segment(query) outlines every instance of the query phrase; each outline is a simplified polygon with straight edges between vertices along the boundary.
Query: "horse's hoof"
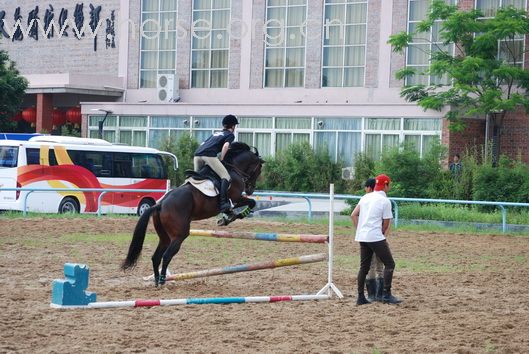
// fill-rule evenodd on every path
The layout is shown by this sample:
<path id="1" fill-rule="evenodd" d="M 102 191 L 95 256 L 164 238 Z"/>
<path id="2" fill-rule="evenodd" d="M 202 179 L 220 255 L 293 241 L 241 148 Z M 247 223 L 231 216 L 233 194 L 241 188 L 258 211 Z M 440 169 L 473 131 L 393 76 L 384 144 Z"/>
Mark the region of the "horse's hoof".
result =
<path id="1" fill-rule="evenodd" d="M 229 222 L 228 221 L 225 217 L 222 218 L 217 221 L 217 226 L 224 226 L 228 225 Z"/>
<path id="2" fill-rule="evenodd" d="M 160 275 L 159 278 L 158 283 L 161 287 L 162 286 L 166 283 L 166 276 L 164 275 Z"/>

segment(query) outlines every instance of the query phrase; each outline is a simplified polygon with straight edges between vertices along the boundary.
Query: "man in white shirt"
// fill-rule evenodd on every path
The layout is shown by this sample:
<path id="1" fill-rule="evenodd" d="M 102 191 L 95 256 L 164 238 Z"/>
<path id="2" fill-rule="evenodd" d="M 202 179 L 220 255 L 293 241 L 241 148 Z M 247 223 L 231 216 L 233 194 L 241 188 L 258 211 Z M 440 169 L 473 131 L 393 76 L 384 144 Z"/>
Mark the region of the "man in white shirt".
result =
<path id="1" fill-rule="evenodd" d="M 358 241 L 360 245 L 360 267 L 357 280 L 358 292 L 357 305 L 362 305 L 371 303 L 365 297 L 364 290 L 365 280 L 370 268 L 373 252 L 384 264 L 384 288 L 382 298 L 382 302 L 392 304 L 397 304 L 402 301 L 391 294 L 391 288 L 393 273 L 395 265 L 389 246 L 386 240 L 385 236 L 389 229 L 390 223 L 392 218 L 391 203 L 387 197 L 386 193 L 390 190 L 390 178 L 383 174 L 376 177 L 375 192 L 364 195 L 351 215 L 353 223 L 356 228 L 356 234 L 355 241 Z"/>

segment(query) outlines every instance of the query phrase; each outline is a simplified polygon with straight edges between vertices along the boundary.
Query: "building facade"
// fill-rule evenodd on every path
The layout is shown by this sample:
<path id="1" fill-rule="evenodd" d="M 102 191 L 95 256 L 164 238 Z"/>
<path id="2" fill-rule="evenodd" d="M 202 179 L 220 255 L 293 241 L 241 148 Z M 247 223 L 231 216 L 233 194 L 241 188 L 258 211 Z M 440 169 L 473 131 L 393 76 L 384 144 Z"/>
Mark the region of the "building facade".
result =
<path id="1" fill-rule="evenodd" d="M 383 149 L 411 141 L 422 155 L 434 139 L 441 139 L 451 153 L 463 152 L 467 145 L 483 145 L 485 138 L 485 121 L 479 118 L 470 120 L 466 132 L 456 134 L 449 131 L 442 112 L 425 111 L 399 97 L 403 82 L 395 79 L 395 72 L 406 65 L 415 67 L 428 66 L 428 58 L 421 54 L 419 42 L 404 55 L 393 53 L 387 41 L 391 34 L 412 29 L 426 14 L 430 0 L 102 0 L 87 3 L 58 0 L 52 2 L 0 0 L 0 20 L 5 19 L 0 30 L 0 48 L 6 49 L 31 84 L 24 105 L 37 108 L 36 130 L 51 129 L 51 112 L 54 107 L 65 108 L 80 104 L 83 116 L 82 131 L 84 136 L 97 137 L 105 111 L 110 112 L 103 125 L 103 137 L 111 142 L 156 147 L 167 137 L 176 139 L 183 134 L 191 134 L 200 141 L 219 128 L 222 117 L 227 114 L 237 114 L 241 123 L 236 132 L 237 139 L 257 147 L 263 156 L 272 156 L 292 143 L 306 141 L 317 149 L 326 149 L 333 158 L 352 167 L 356 153 L 363 152 L 377 159 Z M 529 134 L 522 112 L 508 119 L 506 130 L 517 129 L 518 133 L 504 138 L 502 148 L 529 161 L 529 150 L 515 136 L 523 138 Z M 512 5 L 527 8 L 526 0 L 460 0 L 458 4 L 462 8 L 478 7 L 491 13 L 499 6 Z M 18 33 L 14 27 L 16 18 L 21 22 Z M 436 78 L 416 77 L 419 82 Z M 51 22 L 57 24 L 50 36 Z"/>

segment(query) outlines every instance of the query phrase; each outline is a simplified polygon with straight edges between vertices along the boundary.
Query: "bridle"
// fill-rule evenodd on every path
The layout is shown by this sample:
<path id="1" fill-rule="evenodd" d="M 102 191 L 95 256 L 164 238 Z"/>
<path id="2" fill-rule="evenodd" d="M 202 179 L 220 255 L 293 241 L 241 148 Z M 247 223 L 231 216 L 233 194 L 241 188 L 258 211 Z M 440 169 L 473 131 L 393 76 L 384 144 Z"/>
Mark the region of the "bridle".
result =
<path id="1" fill-rule="evenodd" d="M 257 178 L 256 173 L 257 175 L 257 169 L 260 167 L 261 163 L 257 162 L 254 168 L 248 173 L 242 170 L 233 164 L 229 163 L 226 163 L 227 166 L 241 177 L 242 180 L 245 185 L 250 187 L 255 188 L 255 181 Z M 257 158 L 260 159 L 259 156 L 256 155 Z"/>

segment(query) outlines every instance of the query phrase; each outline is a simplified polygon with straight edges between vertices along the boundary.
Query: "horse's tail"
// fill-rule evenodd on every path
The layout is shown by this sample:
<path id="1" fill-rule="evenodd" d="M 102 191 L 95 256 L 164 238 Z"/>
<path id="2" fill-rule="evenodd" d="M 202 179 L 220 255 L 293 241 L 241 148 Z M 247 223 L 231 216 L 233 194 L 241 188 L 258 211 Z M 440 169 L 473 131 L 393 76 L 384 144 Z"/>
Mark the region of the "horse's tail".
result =
<path id="1" fill-rule="evenodd" d="M 129 247 L 128 255 L 121 265 L 121 269 L 124 270 L 135 267 L 139 256 L 141 253 L 144 241 L 147 228 L 151 214 L 156 210 L 160 210 L 160 204 L 156 204 L 156 205 L 144 211 L 144 212 L 140 217 L 135 228 L 130 246 Z"/>

